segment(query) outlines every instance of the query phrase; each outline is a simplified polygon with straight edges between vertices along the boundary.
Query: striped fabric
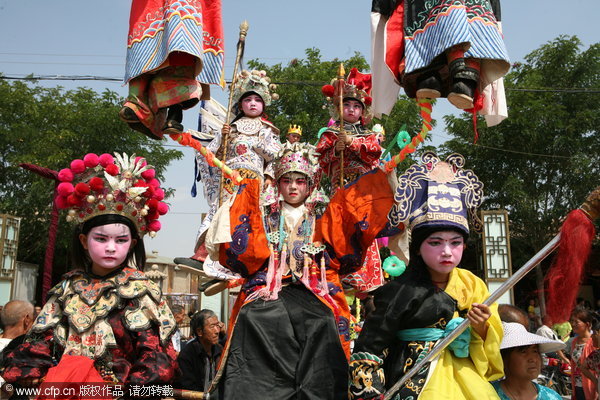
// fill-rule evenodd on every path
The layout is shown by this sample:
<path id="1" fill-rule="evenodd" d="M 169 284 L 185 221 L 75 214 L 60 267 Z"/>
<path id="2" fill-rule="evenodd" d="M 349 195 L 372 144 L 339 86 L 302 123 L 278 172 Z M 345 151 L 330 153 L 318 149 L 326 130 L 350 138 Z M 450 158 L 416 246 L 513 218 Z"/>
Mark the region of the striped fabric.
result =
<path id="1" fill-rule="evenodd" d="M 126 64 L 125 83 L 142 74 L 154 71 L 161 66 L 172 52 L 181 52 L 190 54 L 202 60 L 203 69 L 198 78 L 201 83 L 224 85 L 222 74 L 224 61 L 222 33 L 222 25 L 220 19 L 220 6 L 215 10 L 214 4 L 206 13 L 204 7 L 205 2 L 201 0 L 152 0 L 148 1 L 134 0 L 132 7 Z M 203 18 L 213 18 L 217 21 L 204 21 Z M 206 31 L 205 27 L 217 30 L 212 32 Z M 208 38 L 211 43 L 204 42 Z"/>
<path id="2" fill-rule="evenodd" d="M 491 20 L 478 15 L 478 9 L 471 9 L 455 1 L 452 5 L 435 15 L 429 15 L 427 20 L 419 29 L 415 29 L 410 36 L 405 36 L 405 46 L 406 66 L 405 73 L 409 73 L 429 65 L 433 59 L 455 45 L 463 43 L 467 43 L 471 46 L 464 56 L 480 59 L 488 59 L 509 61 L 507 51 L 495 20 Z"/>

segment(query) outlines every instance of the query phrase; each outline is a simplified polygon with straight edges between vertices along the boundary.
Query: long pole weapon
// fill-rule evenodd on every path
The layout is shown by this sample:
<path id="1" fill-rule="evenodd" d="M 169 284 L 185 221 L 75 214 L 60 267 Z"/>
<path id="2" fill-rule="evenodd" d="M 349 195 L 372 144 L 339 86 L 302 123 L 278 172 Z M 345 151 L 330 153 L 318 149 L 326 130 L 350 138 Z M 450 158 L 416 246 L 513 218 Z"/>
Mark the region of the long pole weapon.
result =
<path id="1" fill-rule="evenodd" d="M 513 287 L 528 273 L 558 247 L 561 237 L 561 233 L 559 233 L 549 242 L 521 268 L 507 280 L 485 300 L 483 304 L 490 306 L 499 299 L 502 295 Z M 428 363 L 436 357 L 455 339 L 469 327 L 469 320 L 465 319 L 447 336 L 438 342 L 425 357 L 418 362 L 398 381 L 385 393 L 384 400 L 391 400 L 392 396 L 410 379 Z M 591 219 L 600 215 L 600 188 L 597 188 L 586 200 L 580 208 Z"/>
<path id="2" fill-rule="evenodd" d="M 248 21 L 243 21 L 240 25 L 239 39 L 237 45 L 237 50 L 235 62 L 234 64 L 233 75 L 230 86 L 230 90 L 225 121 L 228 125 L 231 115 L 231 110 L 232 106 L 234 89 L 237 78 L 237 74 L 238 66 L 244 50 L 245 40 L 249 26 Z M 227 151 L 229 134 L 225 134 L 223 140 L 223 149 L 224 149 L 222 162 L 225 164 L 227 160 Z M 223 197 L 222 194 L 225 176 L 222 172 L 220 180 L 219 201 L 219 206 L 221 206 Z"/>
<path id="3" fill-rule="evenodd" d="M 343 105 L 343 94 L 345 74 L 343 63 L 340 63 L 338 70 L 338 77 L 339 103 L 339 111 L 340 122 L 339 135 L 344 133 Z M 344 149 L 340 153 L 340 175 L 339 188 L 342 188 L 344 185 Z"/>

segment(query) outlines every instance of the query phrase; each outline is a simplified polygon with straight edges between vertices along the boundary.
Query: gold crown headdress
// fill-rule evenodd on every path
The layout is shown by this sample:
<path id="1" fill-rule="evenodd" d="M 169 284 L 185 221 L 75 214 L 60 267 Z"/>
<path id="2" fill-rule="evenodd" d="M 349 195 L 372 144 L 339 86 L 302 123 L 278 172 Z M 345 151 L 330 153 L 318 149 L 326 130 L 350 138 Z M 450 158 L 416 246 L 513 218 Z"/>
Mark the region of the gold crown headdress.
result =
<path id="1" fill-rule="evenodd" d="M 300 136 L 302 136 L 302 127 L 299 125 L 291 124 L 293 125 L 290 125 L 288 130 L 288 134 L 297 134 Z"/>
<path id="2" fill-rule="evenodd" d="M 99 156 L 90 152 L 82 159 L 73 160 L 70 164 L 70 168 L 66 168 L 59 171 L 58 176 L 60 183 L 57 188 L 56 205 L 61 209 L 69 209 L 66 221 L 78 223 L 82 223 L 96 216 L 106 214 L 115 214 L 123 216 L 131 220 L 137 228 L 140 236 L 148 232 L 152 238 L 161 227 L 159 216 L 168 213 L 168 205 L 163 202 L 164 192 L 160 187 L 160 183 L 155 177 L 155 170 L 141 157 L 122 155 L 115 153 L 115 157 L 107 153 Z"/>

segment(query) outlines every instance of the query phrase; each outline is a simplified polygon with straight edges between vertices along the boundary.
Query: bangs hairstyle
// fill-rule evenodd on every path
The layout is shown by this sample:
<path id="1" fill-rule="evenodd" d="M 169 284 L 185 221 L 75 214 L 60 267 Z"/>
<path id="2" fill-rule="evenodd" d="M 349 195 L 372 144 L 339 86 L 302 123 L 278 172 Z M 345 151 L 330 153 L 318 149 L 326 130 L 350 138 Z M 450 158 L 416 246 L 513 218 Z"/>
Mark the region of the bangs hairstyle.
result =
<path id="1" fill-rule="evenodd" d="M 266 106 L 264 100 L 261 95 L 256 92 L 252 91 L 248 91 L 243 94 L 238 101 L 234 106 L 234 112 L 236 115 L 234 119 L 232 120 L 231 125 L 234 121 L 235 122 L 244 116 L 244 113 L 241 106 L 241 102 L 247 97 L 251 95 L 255 95 L 259 96 L 263 105 L 263 110 L 261 116 L 265 116 L 265 110 Z"/>
<path id="2" fill-rule="evenodd" d="M 86 271 L 91 271 L 92 261 L 88 252 L 83 247 L 79 238 L 81 234 L 87 235 L 90 231 L 94 227 L 112 224 L 122 224 L 127 226 L 130 231 L 132 240 L 136 240 L 136 244 L 130 248 L 123 265 L 135 266 L 138 269 L 142 269 L 146 262 L 145 248 L 143 241 L 138 232 L 136 227 L 132 221 L 124 216 L 113 214 L 105 214 L 94 217 L 75 227 L 72 238 L 72 261 L 73 269 L 82 269 Z"/>

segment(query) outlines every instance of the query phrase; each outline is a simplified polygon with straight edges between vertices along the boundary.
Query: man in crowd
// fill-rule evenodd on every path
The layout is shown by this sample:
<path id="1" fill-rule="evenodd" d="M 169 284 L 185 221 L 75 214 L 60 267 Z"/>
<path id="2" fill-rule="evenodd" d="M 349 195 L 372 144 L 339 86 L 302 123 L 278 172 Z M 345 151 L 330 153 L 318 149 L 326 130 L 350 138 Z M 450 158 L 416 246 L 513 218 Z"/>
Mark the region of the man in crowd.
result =
<path id="1" fill-rule="evenodd" d="M 222 351 L 222 346 L 218 344 L 221 325 L 219 320 L 212 310 L 204 309 L 192 316 L 191 323 L 191 331 L 194 336 L 192 340 L 185 345 L 181 351 L 177 360 L 182 374 L 174 386 L 177 388 L 204 392 L 208 387 L 215 374 L 216 366 Z"/>

